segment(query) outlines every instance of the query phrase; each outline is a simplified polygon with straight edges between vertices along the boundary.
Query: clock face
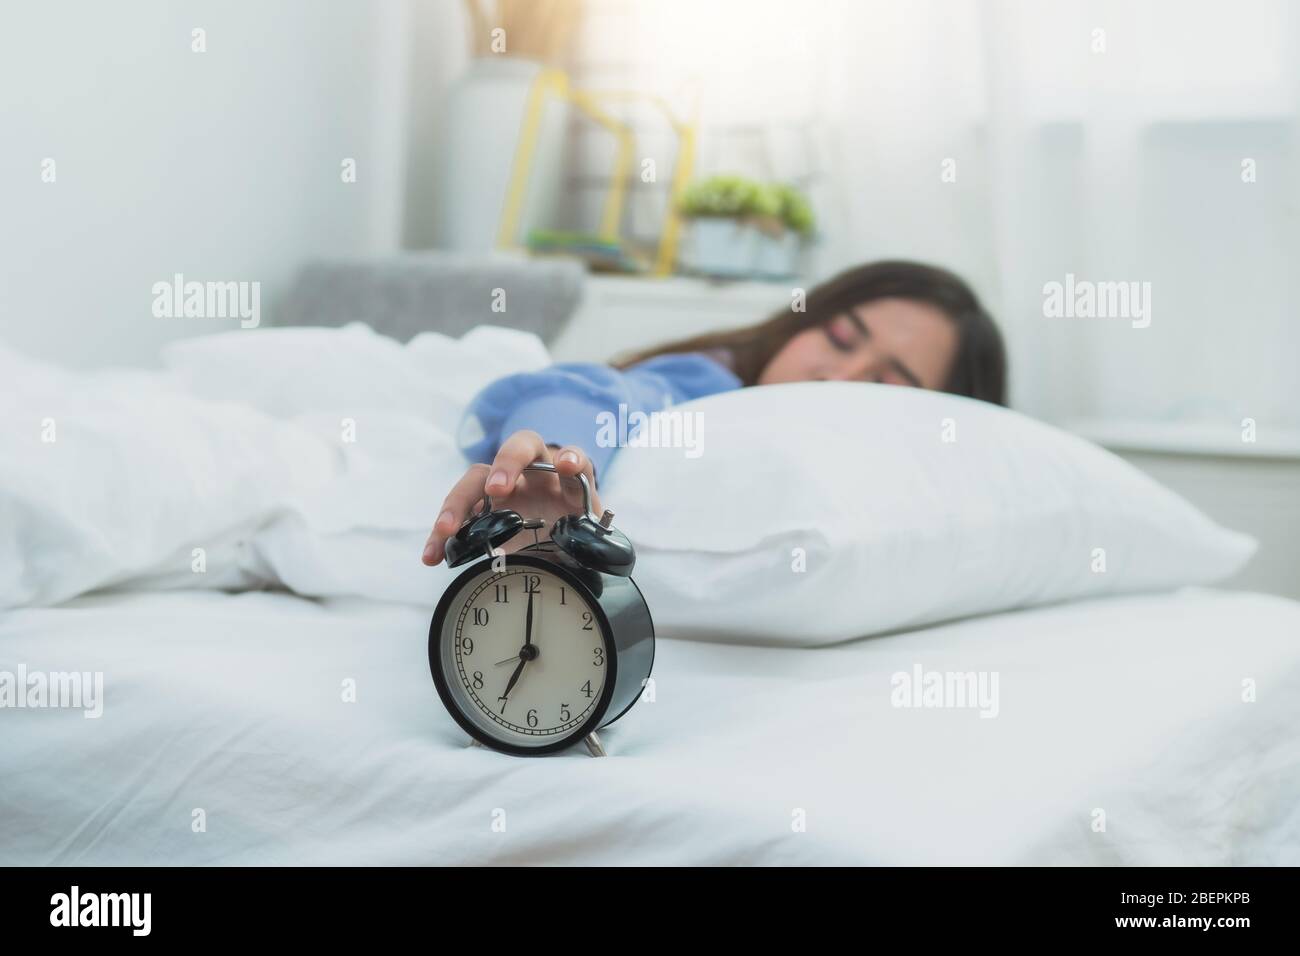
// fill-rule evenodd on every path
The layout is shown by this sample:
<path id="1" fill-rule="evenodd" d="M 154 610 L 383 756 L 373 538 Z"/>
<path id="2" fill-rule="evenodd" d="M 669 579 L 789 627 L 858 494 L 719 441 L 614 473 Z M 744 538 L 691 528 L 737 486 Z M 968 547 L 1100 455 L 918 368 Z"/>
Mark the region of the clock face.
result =
<path id="1" fill-rule="evenodd" d="M 571 580 L 546 567 L 546 562 L 518 563 L 511 561 L 500 574 L 488 567 L 457 582 L 441 626 L 439 657 L 447 691 L 463 717 L 491 739 L 517 747 L 538 748 L 560 743 L 586 725 L 601 706 L 610 669 L 609 650 L 602 613 Z"/>

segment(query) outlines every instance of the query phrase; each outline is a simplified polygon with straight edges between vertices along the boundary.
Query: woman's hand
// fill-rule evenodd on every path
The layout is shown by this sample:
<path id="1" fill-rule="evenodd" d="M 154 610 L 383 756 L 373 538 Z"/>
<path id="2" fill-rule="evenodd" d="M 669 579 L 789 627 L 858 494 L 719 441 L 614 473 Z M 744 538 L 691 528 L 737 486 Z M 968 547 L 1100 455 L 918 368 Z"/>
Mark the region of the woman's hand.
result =
<path id="1" fill-rule="evenodd" d="M 547 446 L 537 432 L 525 430 L 513 433 L 500 447 L 492 465 L 474 464 L 449 492 L 426 543 L 422 558 L 424 565 L 433 566 L 443 561 L 445 540 L 454 535 L 468 515 L 479 510 L 485 492 L 490 495 L 493 509 L 510 508 L 526 519 L 541 518 L 546 525 L 537 533 L 542 540 L 549 538 L 549 529 L 561 515 L 582 511 L 582 492 L 579 483 L 544 472 L 523 472 L 524 466 L 540 460 L 554 464 L 561 477 L 585 474 L 592 491 L 592 512 L 598 516 L 604 511 L 596 492 L 593 469 L 586 453 L 574 446 Z M 533 533 L 525 529 L 501 547 L 505 553 L 514 552 L 534 542 Z"/>

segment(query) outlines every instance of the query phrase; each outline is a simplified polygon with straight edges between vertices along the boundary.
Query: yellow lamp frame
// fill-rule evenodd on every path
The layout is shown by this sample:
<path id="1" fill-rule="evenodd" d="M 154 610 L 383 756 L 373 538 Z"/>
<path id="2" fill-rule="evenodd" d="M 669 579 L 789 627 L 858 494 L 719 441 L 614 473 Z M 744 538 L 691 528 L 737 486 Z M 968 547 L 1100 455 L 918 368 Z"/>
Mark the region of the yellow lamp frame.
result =
<path id="1" fill-rule="evenodd" d="M 694 124 L 680 120 L 661 96 L 630 91 L 585 91 L 572 88 L 565 72 L 545 67 L 535 79 L 530 90 L 503 211 L 498 243 L 501 248 L 516 248 L 520 217 L 540 130 L 541 120 L 548 95 L 569 102 L 612 134 L 617 142 L 613 177 L 603 205 L 599 234 L 602 241 L 617 243 L 626 201 L 626 186 L 633 165 L 634 136 L 628 125 L 617 120 L 601 107 L 601 101 L 647 99 L 662 112 L 680 142 L 669 194 L 665 221 L 651 274 L 660 277 L 671 274 L 680 236 L 681 222 L 678 207 L 695 163 L 696 131 Z"/>

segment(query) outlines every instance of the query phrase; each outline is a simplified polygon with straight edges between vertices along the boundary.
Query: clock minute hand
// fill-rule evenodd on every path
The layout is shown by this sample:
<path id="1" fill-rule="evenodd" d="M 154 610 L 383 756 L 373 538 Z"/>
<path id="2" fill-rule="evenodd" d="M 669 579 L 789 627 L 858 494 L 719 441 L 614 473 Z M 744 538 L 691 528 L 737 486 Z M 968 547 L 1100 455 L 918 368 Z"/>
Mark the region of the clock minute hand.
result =
<path id="1" fill-rule="evenodd" d="M 532 619 L 532 598 L 530 593 L 528 611 L 526 619 L 526 636 L 525 645 L 532 644 L 530 639 Z M 495 662 L 497 666 L 521 659 L 522 653 L 518 655 L 513 655 L 501 661 Z"/>
<path id="2" fill-rule="evenodd" d="M 528 599 L 528 603 L 526 615 L 526 625 L 525 646 L 532 646 L 531 635 L 533 620 L 533 592 L 529 590 Z"/>

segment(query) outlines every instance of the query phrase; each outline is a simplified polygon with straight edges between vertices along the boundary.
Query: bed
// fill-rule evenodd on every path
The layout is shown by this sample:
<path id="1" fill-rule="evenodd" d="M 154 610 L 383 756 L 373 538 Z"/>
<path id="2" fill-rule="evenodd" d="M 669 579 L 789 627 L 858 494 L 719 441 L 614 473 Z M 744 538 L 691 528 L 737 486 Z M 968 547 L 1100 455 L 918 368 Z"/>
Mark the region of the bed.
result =
<path id="1" fill-rule="evenodd" d="M 800 383 L 726 393 L 679 407 L 709 425 L 698 457 L 670 448 L 622 448 L 600 486 L 639 551 L 635 572 L 659 634 L 652 682 L 635 708 L 600 733 L 608 756 L 510 757 L 470 744 L 436 696 L 426 657 L 429 617 L 454 572 L 418 562 L 432 515 L 467 463 L 457 447 L 468 395 L 498 376 L 545 367 L 549 353 L 536 335 L 481 325 L 458 339 L 426 332 L 405 344 L 356 325 L 201 336 L 169 345 L 158 370 L 65 371 L 0 348 L 0 372 L 20 410 L 0 431 L 0 860 L 2 864 L 1297 864 L 1300 853 L 1300 604 L 1278 597 L 1212 589 L 1248 561 L 1256 542 L 1213 523 L 1184 500 L 1097 447 L 1012 411 L 941 393 L 853 383 Z M 101 708 L 14 706 L 21 674 L 102 679 Z M 790 422 L 779 454 L 770 454 L 772 426 Z M 829 446 L 852 484 L 820 463 Z"/>
<path id="2" fill-rule="evenodd" d="M 427 669 L 427 608 L 353 599 L 312 600 L 277 592 L 156 591 L 89 594 L 57 607 L 18 609 L 0 619 L 0 670 L 103 671 L 104 697 L 98 719 L 74 710 L 17 709 L 6 713 L 0 764 L 0 864 L 103 864 L 1296 864 L 1300 859 L 1300 604 L 1263 595 L 1192 589 L 1173 594 L 1114 597 L 989 616 L 814 649 L 661 639 L 652 696 L 602 733 L 608 756 L 595 759 L 579 748 L 554 757 L 517 760 L 471 745 L 439 704 Z M 895 707 L 893 675 L 924 670 L 998 673 L 996 717 L 975 709 Z"/>

